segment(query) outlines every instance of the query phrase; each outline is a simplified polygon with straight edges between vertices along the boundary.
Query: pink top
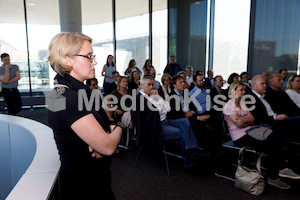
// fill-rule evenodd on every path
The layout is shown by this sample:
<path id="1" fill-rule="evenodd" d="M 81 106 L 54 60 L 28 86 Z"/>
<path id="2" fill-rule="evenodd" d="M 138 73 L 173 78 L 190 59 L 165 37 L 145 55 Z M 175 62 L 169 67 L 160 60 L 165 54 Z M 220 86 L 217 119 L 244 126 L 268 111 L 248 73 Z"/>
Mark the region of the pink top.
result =
<path id="1" fill-rule="evenodd" d="M 252 127 L 250 126 L 248 126 L 244 128 L 240 128 L 236 126 L 229 116 L 229 115 L 236 114 L 240 117 L 243 118 L 244 118 L 248 116 L 246 111 L 248 110 L 247 106 L 242 102 L 240 102 L 241 106 L 242 109 L 238 108 L 232 100 L 229 100 L 226 104 L 223 111 L 225 121 L 226 121 L 231 137 L 233 141 L 235 141 L 246 135 L 246 132 L 244 132 Z"/>

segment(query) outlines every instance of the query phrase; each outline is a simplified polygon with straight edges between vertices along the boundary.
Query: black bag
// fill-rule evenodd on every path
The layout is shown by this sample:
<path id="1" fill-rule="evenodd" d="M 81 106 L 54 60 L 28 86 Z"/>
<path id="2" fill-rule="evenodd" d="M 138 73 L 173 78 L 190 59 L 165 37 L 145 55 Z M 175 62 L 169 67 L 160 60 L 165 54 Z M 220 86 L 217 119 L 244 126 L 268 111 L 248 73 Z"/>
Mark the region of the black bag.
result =
<path id="1" fill-rule="evenodd" d="M 264 178 L 261 174 L 260 166 L 261 164 L 261 159 L 264 154 L 261 152 L 257 160 L 256 167 L 256 169 L 251 169 L 247 167 L 242 165 L 243 157 L 243 151 L 247 148 L 246 147 L 242 148 L 241 148 L 239 152 L 238 165 L 235 175 L 235 187 L 236 187 L 248 193 L 255 195 L 259 195 L 264 191 L 265 187 L 265 183 Z"/>

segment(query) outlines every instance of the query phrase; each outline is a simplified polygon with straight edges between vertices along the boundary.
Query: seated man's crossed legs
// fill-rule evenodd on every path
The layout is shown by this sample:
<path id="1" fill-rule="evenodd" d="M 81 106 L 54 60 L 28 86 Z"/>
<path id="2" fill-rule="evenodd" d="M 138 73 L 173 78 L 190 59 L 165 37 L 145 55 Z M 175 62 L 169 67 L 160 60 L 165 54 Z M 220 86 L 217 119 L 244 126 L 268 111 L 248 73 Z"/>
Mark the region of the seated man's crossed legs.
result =
<path id="1" fill-rule="evenodd" d="M 181 118 L 183 119 L 170 120 L 172 119 L 167 119 L 161 122 L 162 130 L 162 136 L 164 141 L 166 141 L 179 140 L 184 162 L 184 167 L 190 167 L 194 165 L 198 164 L 199 159 L 205 155 L 200 154 L 198 145 L 197 140 L 192 129 L 188 119 L 186 118 Z"/>

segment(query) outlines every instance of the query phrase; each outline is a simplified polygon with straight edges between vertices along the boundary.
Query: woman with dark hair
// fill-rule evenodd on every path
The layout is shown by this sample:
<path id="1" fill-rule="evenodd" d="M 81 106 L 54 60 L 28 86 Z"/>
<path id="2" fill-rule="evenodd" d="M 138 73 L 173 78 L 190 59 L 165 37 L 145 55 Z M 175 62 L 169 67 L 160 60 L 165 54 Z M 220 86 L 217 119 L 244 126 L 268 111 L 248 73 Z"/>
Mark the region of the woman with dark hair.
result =
<path id="1" fill-rule="evenodd" d="M 230 98 L 226 104 L 223 111 L 225 121 L 227 123 L 230 134 L 235 146 L 239 147 L 243 147 L 248 146 L 257 149 L 262 152 L 265 152 L 268 156 L 268 162 L 266 163 L 267 167 L 268 183 L 269 184 L 282 189 L 289 189 L 290 185 L 282 181 L 279 177 L 282 177 L 296 179 L 300 179 L 300 176 L 292 171 L 291 169 L 287 168 L 286 159 L 282 149 L 283 142 L 280 138 L 278 134 L 275 129 L 265 140 L 259 140 L 254 138 L 247 134 L 247 132 L 255 130 L 258 126 L 252 126 L 255 120 L 253 116 L 247 107 L 243 99 L 244 94 L 245 96 L 246 85 L 239 82 L 235 82 L 231 84 L 229 91 L 229 96 Z"/>
<path id="2" fill-rule="evenodd" d="M 133 89 L 138 89 L 139 87 L 140 81 L 139 83 L 140 79 L 140 74 L 136 71 L 132 71 L 134 72 L 131 72 L 129 79 L 130 81 L 128 85 L 128 92 L 131 96 L 132 92 Z"/>
<path id="3" fill-rule="evenodd" d="M 92 90 L 82 82 L 95 77 L 95 66 L 97 63 L 93 54 L 92 43 L 92 39 L 84 34 L 76 33 L 65 33 L 63 32 L 56 35 L 51 41 L 48 48 L 48 60 L 50 65 L 57 74 L 55 77 L 55 87 L 52 92 L 54 100 L 64 99 L 65 108 L 55 112 L 49 109 L 48 112 L 49 125 L 53 130 L 54 136 L 61 162 L 60 175 L 60 199 L 115 199 L 114 195 L 111 188 L 111 175 L 110 166 L 111 160 L 110 156 L 114 153 L 116 148 L 119 143 L 123 127 L 121 123 L 112 128 L 105 112 L 101 106 L 98 112 L 94 106 L 90 106 L 83 104 L 83 108 L 79 109 L 80 104 L 79 97 L 80 91 L 83 91 L 87 98 L 91 98 Z"/>
<path id="4" fill-rule="evenodd" d="M 136 61 L 133 59 L 129 61 L 128 67 L 125 72 L 124 71 L 125 76 L 129 76 L 132 71 L 138 71 L 141 75 L 141 71 L 136 67 L 135 68 L 136 64 Z"/>
<path id="5" fill-rule="evenodd" d="M 144 75 L 150 75 L 150 69 L 152 66 L 150 58 L 149 60 L 148 58 L 145 62 L 144 67 L 143 65 L 143 69 Z"/>
<path id="6" fill-rule="evenodd" d="M 230 85 L 235 82 L 239 82 L 239 74 L 235 73 L 231 73 L 233 74 L 230 74 L 229 78 L 227 79 L 228 87 L 224 92 L 225 96 L 226 94 L 226 96 L 228 100 L 228 96 Z"/>
<path id="7" fill-rule="evenodd" d="M 112 82 L 114 82 L 112 75 L 112 72 L 116 71 L 116 67 L 115 64 L 113 60 L 113 56 L 112 55 L 108 55 L 106 62 L 107 63 L 103 66 L 102 75 L 102 76 L 106 77 L 104 79 L 103 90 L 104 88 L 104 95 L 107 95 L 107 93 L 109 86 Z"/>

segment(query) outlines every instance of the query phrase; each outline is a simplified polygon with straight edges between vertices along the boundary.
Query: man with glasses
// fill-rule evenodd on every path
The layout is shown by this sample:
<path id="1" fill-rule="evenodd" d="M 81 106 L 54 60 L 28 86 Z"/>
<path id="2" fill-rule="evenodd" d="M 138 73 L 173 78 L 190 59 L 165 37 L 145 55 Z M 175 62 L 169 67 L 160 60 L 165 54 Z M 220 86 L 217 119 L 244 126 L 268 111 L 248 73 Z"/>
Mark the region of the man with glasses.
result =
<path id="1" fill-rule="evenodd" d="M 18 80 L 21 78 L 19 69 L 18 65 L 12 65 L 10 62 L 10 58 L 9 54 L 5 53 L 4 53 L 2 54 L 1 55 L 1 60 L 3 64 L 0 68 L 0 81 L 1 83 L 3 96 L 6 102 L 6 103 L 8 110 L 8 114 L 13 115 L 15 115 L 21 111 L 22 105 L 20 94 L 18 88 L 17 89 L 18 84 Z"/>

